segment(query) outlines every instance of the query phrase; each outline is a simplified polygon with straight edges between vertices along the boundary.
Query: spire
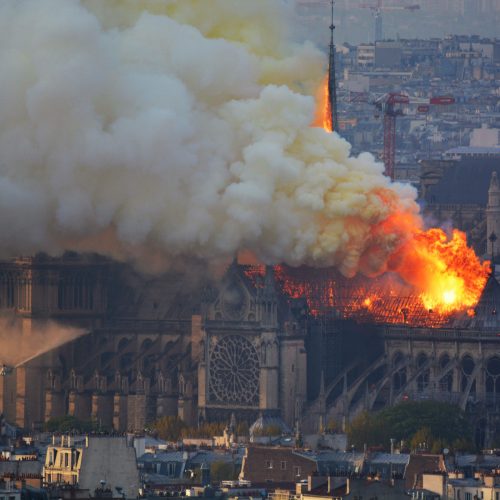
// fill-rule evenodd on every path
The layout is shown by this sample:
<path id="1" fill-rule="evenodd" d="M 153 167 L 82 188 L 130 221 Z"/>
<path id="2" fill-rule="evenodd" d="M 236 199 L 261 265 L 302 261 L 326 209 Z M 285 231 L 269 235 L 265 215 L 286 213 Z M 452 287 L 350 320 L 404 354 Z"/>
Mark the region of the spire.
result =
<path id="1" fill-rule="evenodd" d="M 324 372 L 323 368 L 321 371 L 320 382 L 320 390 L 319 395 L 320 397 L 324 397 L 325 393 L 324 373 Z"/>
<path id="2" fill-rule="evenodd" d="M 275 300 L 276 296 L 275 277 L 274 270 L 272 266 L 266 265 L 265 270 L 264 283 L 263 296 L 268 299 L 271 298 Z"/>
<path id="3" fill-rule="evenodd" d="M 498 178 L 495 170 L 492 174 L 488 191 L 488 208 L 500 208 L 500 188 Z"/>
<path id="4" fill-rule="evenodd" d="M 331 34 L 329 58 L 329 68 L 328 91 L 331 115 L 332 131 L 337 131 L 338 125 L 337 95 L 336 71 L 335 60 L 334 29 L 335 31 L 334 18 L 334 0 L 331 0 L 331 23 L 330 28 Z"/>
<path id="5" fill-rule="evenodd" d="M 492 174 L 490 182 L 489 191 L 498 190 L 499 190 L 499 187 L 497 173 L 495 170 Z"/>
<path id="6" fill-rule="evenodd" d="M 323 368 L 321 371 L 320 386 L 318 398 L 319 402 L 319 433 L 323 433 L 325 429 L 325 420 L 326 406 L 325 389 L 324 372 Z"/>
<path id="7" fill-rule="evenodd" d="M 488 202 L 486 212 L 486 218 L 487 232 L 486 236 L 488 241 L 487 244 L 493 265 L 498 259 L 497 255 L 498 253 L 498 249 L 497 241 L 500 234 L 500 187 L 496 170 L 492 174 L 488 191 Z"/>

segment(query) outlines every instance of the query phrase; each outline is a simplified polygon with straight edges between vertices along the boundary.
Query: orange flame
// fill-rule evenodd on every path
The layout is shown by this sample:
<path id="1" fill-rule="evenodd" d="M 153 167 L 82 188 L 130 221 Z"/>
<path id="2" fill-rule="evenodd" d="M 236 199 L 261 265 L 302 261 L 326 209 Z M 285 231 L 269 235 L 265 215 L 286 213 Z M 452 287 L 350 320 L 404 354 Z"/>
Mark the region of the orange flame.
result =
<path id="1" fill-rule="evenodd" d="M 450 239 L 440 228 L 427 231 L 417 231 L 390 262 L 392 271 L 375 278 L 360 276 L 346 278 L 334 269 L 292 268 L 283 265 L 275 266 L 276 280 L 283 292 L 292 299 L 305 298 L 310 313 L 314 316 L 333 314 L 338 317 L 354 318 L 362 322 L 406 324 L 431 328 L 445 326 L 453 313 L 474 317 L 476 313 L 474 308 L 479 300 L 490 271 L 488 262 L 481 263 L 471 248 L 467 247 L 465 235 L 459 231 L 454 231 Z M 256 276 L 263 276 L 264 266 L 254 266 L 247 269 L 246 274 L 252 281 L 257 282 Z"/>
<path id="2" fill-rule="evenodd" d="M 420 298 L 426 309 L 442 314 L 469 310 L 477 304 L 490 272 L 490 262 L 481 263 L 473 249 L 467 246 L 466 236 L 462 231 L 454 230 L 450 239 L 442 229 L 431 229 L 425 232 L 417 231 L 411 240 L 407 242 L 399 252 L 396 270 L 405 281 L 413 285 L 420 293 Z"/>
<path id="3" fill-rule="evenodd" d="M 329 83 L 328 75 L 326 75 L 323 83 L 316 96 L 317 100 L 317 104 L 315 116 L 312 126 L 317 127 L 322 127 L 325 131 L 329 132 L 333 131 L 332 119 L 331 114 L 331 109 L 328 83 Z"/>

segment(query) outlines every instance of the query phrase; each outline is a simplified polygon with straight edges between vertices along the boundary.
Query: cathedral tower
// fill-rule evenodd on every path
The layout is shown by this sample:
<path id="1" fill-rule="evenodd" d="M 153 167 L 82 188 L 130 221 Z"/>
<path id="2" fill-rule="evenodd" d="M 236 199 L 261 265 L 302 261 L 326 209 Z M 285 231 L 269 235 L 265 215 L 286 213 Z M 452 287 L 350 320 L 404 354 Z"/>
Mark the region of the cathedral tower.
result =
<path id="1" fill-rule="evenodd" d="M 493 259 L 499 252 L 498 244 L 500 243 L 497 241 L 500 235 L 500 188 L 497 173 L 493 171 L 488 192 L 488 203 L 486 211 L 487 232 L 486 236 L 487 240 L 487 254 Z"/>

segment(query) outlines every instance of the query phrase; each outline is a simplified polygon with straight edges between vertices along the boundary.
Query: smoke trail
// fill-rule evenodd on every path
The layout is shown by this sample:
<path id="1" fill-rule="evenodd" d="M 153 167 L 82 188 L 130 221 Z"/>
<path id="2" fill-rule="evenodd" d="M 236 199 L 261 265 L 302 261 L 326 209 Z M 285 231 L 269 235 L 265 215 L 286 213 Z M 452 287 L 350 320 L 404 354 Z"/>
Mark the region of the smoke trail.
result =
<path id="1" fill-rule="evenodd" d="M 22 320 L 14 316 L 0 318 L 0 344 L 1 348 L 0 359 L 0 364 L 16 367 L 43 353 L 47 352 L 72 340 L 86 333 L 83 329 L 62 326 L 51 321 L 43 322 L 38 322 L 27 329 L 24 326 Z"/>
<path id="2" fill-rule="evenodd" d="M 0 226 L 2 257 L 45 251 L 56 255 L 66 249 L 96 251 L 124 259 L 143 258 L 148 253 L 170 257 L 188 255 L 208 259 L 232 256 L 238 249 L 251 251 L 263 261 L 338 266 L 344 274 L 375 273 L 385 269 L 387 259 L 407 239 L 406 227 L 420 225 L 414 189 L 390 182 L 382 175 L 383 167 L 368 154 L 350 158 L 350 145 L 335 134 L 309 127 L 314 115 L 313 89 L 320 83 L 324 60 L 313 46 L 288 44 L 286 30 L 288 11 L 280 3 L 266 0 L 148 0 L 3 0 L 0 5 Z"/>

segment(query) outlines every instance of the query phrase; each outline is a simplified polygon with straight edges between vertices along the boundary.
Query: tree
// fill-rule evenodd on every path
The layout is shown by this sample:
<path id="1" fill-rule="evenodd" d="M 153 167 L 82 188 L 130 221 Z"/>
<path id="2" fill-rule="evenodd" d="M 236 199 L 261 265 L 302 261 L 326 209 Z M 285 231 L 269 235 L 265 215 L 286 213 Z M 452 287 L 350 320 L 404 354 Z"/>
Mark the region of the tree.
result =
<path id="1" fill-rule="evenodd" d="M 377 417 L 377 415 L 364 412 L 354 419 L 348 427 L 347 431 L 349 443 L 357 449 L 363 449 L 365 444 L 371 447 L 380 446 L 386 447 L 386 445 L 391 438 L 389 430 L 384 420 Z"/>
<path id="2" fill-rule="evenodd" d="M 60 417 L 53 417 L 45 423 L 45 427 L 46 431 L 51 432 L 69 433 L 71 432 L 87 433 L 99 430 L 96 422 L 91 421 L 81 420 L 73 416 L 67 415 Z"/>
<path id="3" fill-rule="evenodd" d="M 187 427 L 183 428 L 181 433 L 182 437 L 187 438 L 204 438 L 209 439 L 215 436 L 219 436 L 223 435 L 224 430 L 227 426 L 227 423 L 221 422 L 205 422 L 198 427 Z"/>
<path id="4" fill-rule="evenodd" d="M 185 423 L 177 416 L 165 416 L 155 421 L 151 426 L 154 432 L 162 439 L 168 441 L 179 441 L 181 437 L 183 430 L 187 427 Z"/>
<path id="5" fill-rule="evenodd" d="M 232 480 L 237 479 L 237 474 L 235 470 L 234 464 L 230 462 L 217 461 L 212 463 L 210 467 L 210 478 L 212 482 L 218 482 L 226 480 Z"/>
<path id="6" fill-rule="evenodd" d="M 369 446 L 381 446 L 385 449 L 389 448 L 391 439 L 409 441 L 415 449 L 417 444 L 426 441 L 429 450 L 447 448 L 454 449 L 456 444 L 462 449 L 473 450 L 472 441 L 472 429 L 464 413 L 459 407 L 447 403 L 432 401 L 425 401 L 421 402 L 405 402 L 377 413 L 364 413 L 357 417 L 350 425 L 348 431 L 348 436 L 350 444 L 360 448 L 365 444 Z"/>
<path id="7" fill-rule="evenodd" d="M 249 426 L 247 422 L 245 421 L 240 421 L 242 422 L 238 422 L 236 431 L 238 436 L 248 436 L 249 434 Z"/>
<path id="8" fill-rule="evenodd" d="M 333 419 L 330 418 L 325 429 L 325 432 L 328 433 L 332 434 L 335 433 L 340 432 L 340 427 L 337 422 Z"/>
<path id="9" fill-rule="evenodd" d="M 270 437 L 279 436 L 282 434 L 282 430 L 280 426 L 278 425 L 267 425 L 261 429 L 257 429 L 253 434 L 257 437 Z"/>
<path id="10" fill-rule="evenodd" d="M 430 451 L 435 441 L 439 441 L 433 436 L 429 427 L 423 427 L 415 433 L 411 439 L 410 444 L 412 449 L 415 450 Z"/>

